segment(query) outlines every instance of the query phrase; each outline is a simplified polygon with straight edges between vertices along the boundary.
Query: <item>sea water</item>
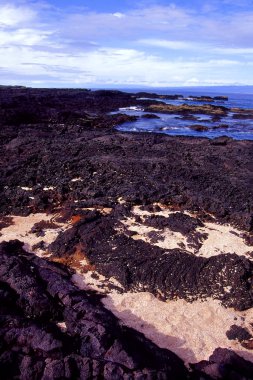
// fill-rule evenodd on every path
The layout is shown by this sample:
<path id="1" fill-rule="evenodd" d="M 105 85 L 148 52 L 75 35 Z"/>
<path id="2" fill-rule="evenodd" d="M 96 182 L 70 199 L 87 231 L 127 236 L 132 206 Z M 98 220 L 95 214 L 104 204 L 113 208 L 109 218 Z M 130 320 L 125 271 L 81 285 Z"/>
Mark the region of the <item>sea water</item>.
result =
<path id="1" fill-rule="evenodd" d="M 141 118 L 145 113 L 141 107 L 118 110 L 119 112 L 131 115 L 139 116 L 138 120 L 131 122 L 127 122 L 116 128 L 121 131 L 142 132 L 149 132 L 164 133 L 170 135 L 178 135 L 213 138 L 226 135 L 225 136 L 240 140 L 253 140 L 253 117 L 240 119 L 233 118 L 233 112 L 228 112 L 227 116 L 222 117 L 214 122 L 212 116 L 204 114 L 195 114 L 198 120 L 188 120 L 182 119 L 180 114 L 173 114 L 155 113 L 160 119 L 153 119 Z M 226 86 L 220 87 L 201 87 L 151 88 L 121 89 L 124 91 L 133 93 L 142 92 L 157 93 L 155 94 L 181 95 L 185 98 L 200 96 L 228 96 L 228 101 L 223 100 L 208 102 L 181 99 L 171 100 L 162 99 L 163 102 L 174 105 L 180 105 L 185 103 L 191 105 L 211 104 L 228 108 L 253 109 L 253 86 L 238 86 L 232 87 Z M 196 131 L 190 128 L 195 125 L 201 125 L 209 129 L 206 131 Z"/>

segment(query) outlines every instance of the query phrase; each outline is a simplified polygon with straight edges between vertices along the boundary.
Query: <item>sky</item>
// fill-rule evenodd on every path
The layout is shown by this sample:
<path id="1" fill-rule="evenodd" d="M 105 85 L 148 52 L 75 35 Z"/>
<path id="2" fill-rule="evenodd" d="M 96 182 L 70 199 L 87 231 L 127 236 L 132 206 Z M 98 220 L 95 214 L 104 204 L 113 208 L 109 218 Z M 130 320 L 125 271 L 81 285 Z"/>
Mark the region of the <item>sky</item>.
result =
<path id="1" fill-rule="evenodd" d="M 132 1 L 128 0 L 49 0 L 41 1 L 26 0 L 0 1 L 0 84 L 9 85 L 22 85 L 36 87 L 132 87 L 140 87 L 151 86 L 156 87 L 234 85 L 253 85 L 253 0 L 183 0 L 179 1 L 153 0 Z"/>

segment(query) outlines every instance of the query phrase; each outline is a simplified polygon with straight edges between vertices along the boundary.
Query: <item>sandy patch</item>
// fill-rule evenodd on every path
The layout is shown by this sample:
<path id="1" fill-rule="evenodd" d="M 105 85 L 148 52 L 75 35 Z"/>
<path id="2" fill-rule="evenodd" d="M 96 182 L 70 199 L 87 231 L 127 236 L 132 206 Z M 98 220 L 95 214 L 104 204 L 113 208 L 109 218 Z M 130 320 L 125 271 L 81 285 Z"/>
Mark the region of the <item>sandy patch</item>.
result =
<path id="1" fill-rule="evenodd" d="M 175 353 L 187 363 L 192 363 L 207 360 L 217 347 L 232 349 L 247 360 L 253 361 L 253 351 L 243 348 L 239 341 L 227 339 L 226 333 L 232 325 L 236 325 L 245 328 L 253 335 L 253 329 L 251 325 L 253 318 L 253 309 L 242 312 L 223 307 L 218 300 L 208 299 L 204 301 L 199 300 L 189 303 L 182 299 L 164 302 L 160 301 L 150 293 L 146 292 L 132 293 L 122 293 L 120 284 L 113 278 L 107 279 L 96 271 L 84 273 L 78 272 L 72 276 L 72 281 L 80 288 L 86 290 L 94 290 L 101 294 L 106 294 L 102 301 L 104 306 L 115 314 L 123 324 L 143 333 L 149 339 L 162 348 L 168 349 Z"/>
<path id="2" fill-rule="evenodd" d="M 42 190 L 47 191 L 53 190 L 56 188 L 53 186 L 46 186 L 42 188 L 44 189 Z"/>
<path id="3" fill-rule="evenodd" d="M 31 187 L 25 187 L 19 186 L 22 190 L 27 191 L 31 191 L 34 189 Z"/>
<path id="4" fill-rule="evenodd" d="M 210 298 L 204 301 L 200 300 L 189 303 L 182 299 L 174 300 L 169 300 L 166 302 L 159 301 L 155 296 L 147 292 L 130 293 L 132 292 L 123 293 L 121 286 L 114 278 L 107 279 L 96 271 L 89 271 L 84 273 L 80 270 L 72 276 L 72 281 L 80 288 L 86 290 L 93 290 L 106 296 L 102 299 L 104 306 L 115 314 L 123 324 L 143 333 L 149 339 L 162 348 L 168 349 L 175 353 L 184 360 L 186 364 L 198 362 L 202 360 L 207 360 L 214 350 L 219 347 L 232 349 L 247 360 L 253 361 L 253 351 L 245 349 L 238 340 L 229 340 L 226 335 L 226 331 L 230 329 L 232 325 L 236 325 L 245 328 L 253 335 L 253 328 L 251 324 L 253 321 L 253 309 L 242 312 L 233 310 L 232 308 L 225 308 L 218 300 L 214 300 Z M 85 266 L 88 263 L 84 260 L 80 263 Z"/>
<path id="5" fill-rule="evenodd" d="M 242 231 L 235 228 L 230 225 L 220 225 L 216 223 L 205 223 L 205 228 L 200 228 L 197 230 L 201 232 L 205 232 L 208 234 L 208 238 L 204 241 L 202 246 L 198 252 L 198 255 L 206 257 L 210 257 L 222 253 L 236 253 L 237 255 L 246 256 L 248 259 L 252 259 L 248 252 L 253 252 L 253 247 L 248 246 L 245 242 L 242 236 Z"/>
<path id="6" fill-rule="evenodd" d="M 139 206 L 134 206 L 131 213 L 142 218 L 142 222 L 136 222 L 134 217 L 124 219 L 120 222 L 129 230 L 137 233 L 131 237 L 134 239 L 140 239 L 164 249 L 184 248 L 187 251 L 198 256 L 209 257 L 225 253 L 236 253 L 237 255 L 246 256 L 248 259 L 253 260 L 249 253 L 253 253 L 253 247 L 248 246 L 245 242 L 243 235 L 247 231 L 241 231 L 228 224 L 221 225 L 215 222 L 209 223 L 203 223 L 205 227 L 199 227 L 196 229 L 196 233 L 207 234 L 207 239 L 202 239 L 200 249 L 196 251 L 196 248 L 192 247 L 191 243 L 187 241 L 187 237 L 179 232 L 172 231 L 168 228 L 160 230 L 150 227 L 144 225 L 144 217 L 154 215 L 167 217 L 179 211 L 172 211 L 168 208 L 164 208 L 160 211 L 156 212 L 142 211 Z M 153 231 L 159 236 L 156 242 L 152 242 L 148 234 Z M 183 213 L 192 217 L 196 217 L 196 215 L 186 211 Z"/>
<path id="7" fill-rule="evenodd" d="M 81 177 L 77 177 L 75 178 L 74 178 L 70 181 L 73 182 L 83 182 L 83 179 Z"/>
<path id="8" fill-rule="evenodd" d="M 56 215 L 50 215 L 43 213 L 36 213 L 25 217 L 21 216 L 11 216 L 13 224 L 1 230 L 0 242 L 13 240 L 17 239 L 24 242 L 24 249 L 28 252 L 34 252 L 39 255 L 42 255 L 46 249 L 39 249 L 33 250 L 32 246 L 41 242 L 42 240 L 45 244 L 45 248 L 54 241 L 55 241 L 58 236 L 60 232 L 65 230 L 70 226 L 67 224 L 57 223 L 58 228 L 49 228 L 43 229 L 44 236 L 37 236 L 36 233 L 32 233 L 31 230 L 35 223 L 38 223 L 42 221 L 53 221 Z"/>
<path id="9" fill-rule="evenodd" d="M 196 301 L 192 303 L 188 303 L 183 300 L 170 301 L 165 303 L 155 298 L 152 294 L 145 292 L 139 293 L 111 294 L 103 299 L 104 305 L 110 310 L 125 324 L 141 332 L 160 347 L 169 349 L 175 353 L 187 363 L 192 363 L 207 359 L 213 352 L 218 347 L 228 348 L 234 350 L 246 359 L 253 361 L 253 352 L 242 347 L 239 342 L 227 339 L 226 332 L 231 326 L 235 324 L 239 326 L 246 327 L 252 332 L 252 328 L 250 325 L 253 319 L 253 309 L 243 312 L 238 312 L 231 309 L 226 309 L 216 300 L 209 299 L 205 301 Z"/>
<path id="10" fill-rule="evenodd" d="M 24 249 L 28 252 L 35 253 L 40 256 L 47 254 L 47 248 L 51 243 L 55 241 L 58 236 L 60 232 L 64 232 L 68 228 L 72 226 L 74 222 L 78 221 L 81 219 L 81 216 L 75 216 L 68 223 L 61 223 L 53 221 L 60 215 L 49 214 L 43 213 L 36 213 L 25 217 L 21 216 L 10 215 L 8 217 L 12 218 L 12 224 L 9 226 L 1 229 L 0 242 L 13 240 L 17 239 L 24 242 Z M 43 228 L 43 236 L 39 236 L 31 231 L 35 224 L 42 221 L 49 222 L 53 222 L 55 226 L 51 228 L 50 227 Z M 112 208 L 99 207 L 83 208 L 80 210 L 89 210 L 91 211 L 96 210 L 100 212 L 104 215 L 111 214 Z M 44 246 L 42 250 L 42 248 L 32 249 L 32 247 L 40 242 L 44 242 Z M 74 218 L 78 219 L 75 221 Z"/>
<path id="11" fill-rule="evenodd" d="M 128 230 L 137 233 L 132 235 L 132 239 L 137 240 L 142 240 L 149 243 L 160 247 L 166 249 L 182 248 L 183 243 L 186 247 L 188 246 L 187 242 L 187 238 L 179 232 L 175 232 L 165 228 L 163 232 L 155 228 L 150 227 L 140 223 L 136 223 L 134 218 L 128 218 L 120 221 Z M 152 243 L 152 239 L 147 235 L 151 232 L 155 232 L 159 234 L 160 238 L 156 243 Z M 194 249 L 188 248 L 189 251 L 193 252 Z M 144 215 L 150 215 L 149 213 Z"/>
<path id="12" fill-rule="evenodd" d="M 109 279 L 105 277 L 96 271 L 88 271 L 83 274 L 82 269 L 78 269 L 74 275 L 72 276 L 72 280 L 75 285 L 84 290 L 92 290 L 102 294 L 106 294 L 110 293 L 111 294 L 118 293 L 119 291 L 123 291 L 121 284 L 115 279 L 111 277 Z M 88 263 L 84 261 L 86 260 L 82 260 L 81 265 L 85 266 Z"/>
<path id="13" fill-rule="evenodd" d="M 243 312 L 227 309 L 220 304 L 218 300 L 209 299 L 205 301 L 198 300 L 191 303 L 181 300 L 164 302 L 160 301 L 151 294 L 146 292 L 134 293 L 123 293 L 120 284 L 113 278 L 107 279 L 94 270 L 82 270 L 89 264 L 86 259 L 79 260 L 80 267 L 71 279 L 80 289 L 93 290 L 105 295 L 102 303 L 110 310 L 125 324 L 141 332 L 160 347 L 173 351 L 187 363 L 192 363 L 207 359 L 217 347 L 230 348 L 248 360 L 253 361 L 253 352 L 242 347 L 238 341 L 228 339 L 226 333 L 233 324 L 247 329 L 252 334 L 253 309 Z M 32 252 L 32 246 L 43 240 L 48 245 L 54 241 L 60 232 L 67 228 L 72 224 L 63 224 L 57 223 L 57 228 L 42 230 L 46 234 L 42 237 L 31 232 L 32 226 L 41 221 L 54 221 L 54 215 L 39 213 L 26 217 L 12 216 L 14 224 L 1 230 L 0 242 L 18 239 L 24 242 L 26 251 Z M 227 225 L 220 225 L 216 223 L 205 223 L 205 227 L 198 229 L 208 233 L 208 237 L 205 241 L 197 254 L 202 255 L 206 257 L 228 251 L 240 254 L 246 254 L 250 247 L 245 244 L 241 236 L 241 231 Z M 163 239 L 155 244 L 167 248 L 173 248 L 182 242 L 187 245 L 186 237 L 181 234 L 166 229 L 162 231 Z M 136 232 L 132 238 L 150 239 L 146 235 L 150 232 L 159 230 L 146 226 L 141 223 L 136 223 L 134 217 L 123 220 L 124 227 Z M 157 214 L 169 215 L 175 211 L 163 210 Z M 41 255 L 46 252 L 38 249 L 34 253 Z M 103 213 L 109 213 L 111 209 L 105 209 Z M 65 330 L 64 323 L 58 326 Z M 150 215 L 149 211 L 144 214 Z"/>

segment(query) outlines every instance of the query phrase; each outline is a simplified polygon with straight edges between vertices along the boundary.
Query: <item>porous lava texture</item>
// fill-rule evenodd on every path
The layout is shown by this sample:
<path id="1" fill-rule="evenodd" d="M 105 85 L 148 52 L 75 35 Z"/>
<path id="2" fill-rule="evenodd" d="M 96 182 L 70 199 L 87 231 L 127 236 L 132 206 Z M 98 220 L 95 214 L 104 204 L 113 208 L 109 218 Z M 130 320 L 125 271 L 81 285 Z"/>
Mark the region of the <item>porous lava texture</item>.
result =
<path id="1" fill-rule="evenodd" d="M 189 301 L 199 298 L 206 298 L 210 297 L 219 299 L 227 307 L 233 307 L 239 310 L 244 310 L 253 306 L 252 280 L 253 276 L 253 263 L 246 258 L 233 254 L 222 254 L 208 258 L 196 256 L 182 249 L 175 249 L 165 250 L 141 240 L 133 240 L 119 223 L 117 218 L 125 209 L 119 205 L 115 210 L 115 216 L 111 215 L 104 216 L 98 213 L 89 212 L 77 223 L 73 227 L 62 233 L 58 237 L 50 246 L 49 250 L 56 257 L 67 257 L 75 252 L 77 246 L 82 248 L 83 254 L 96 269 L 108 277 L 115 277 L 123 286 L 125 290 L 148 291 L 158 296 L 166 299 L 183 298 Z M 201 223 L 195 219 L 192 223 L 190 216 L 184 215 L 180 218 L 175 216 L 168 218 L 167 225 L 186 234 Z M 148 219 L 148 223 L 157 226 L 157 220 L 167 218 L 155 217 L 156 223 Z M 181 220 L 181 227 L 177 224 Z"/>
<path id="2" fill-rule="evenodd" d="M 159 348 L 146 339 L 142 334 L 120 325 L 115 317 L 103 307 L 98 297 L 80 290 L 70 282 L 71 274 L 67 268 L 44 260 L 22 250 L 22 243 L 18 241 L 0 244 L 1 264 L 0 271 L 1 280 L 0 285 L 1 309 L 0 328 L 1 343 L 0 350 L 0 364 L 1 378 L 6 379 L 109 379 L 183 379 L 188 379 L 189 375 L 182 361 L 174 353 Z"/>
<path id="3" fill-rule="evenodd" d="M 0 336 L 0 374 L 5 379 L 157 379 L 253 379 L 253 364 L 243 359 L 232 351 L 218 348 L 209 360 L 193 365 L 191 369 L 186 369 L 181 359 L 171 352 L 159 348 L 138 332 L 122 326 L 114 316 L 103 307 L 97 295 L 78 289 L 72 281 L 71 257 L 78 256 L 103 275 L 117 279 L 124 290 L 147 290 L 161 299 L 183 298 L 188 301 L 209 297 L 219 299 L 224 306 L 244 310 L 253 306 L 252 287 L 253 263 L 248 257 L 230 253 L 200 257 L 183 248 L 167 249 L 133 238 L 134 232 L 126 228 L 124 221 L 133 218 L 135 224 L 141 222 L 156 240 L 158 233 L 167 229 L 186 238 L 198 249 L 207 236 L 197 231 L 206 221 L 215 219 L 217 223 L 230 223 L 244 230 L 245 240 L 252 252 L 253 212 L 253 141 L 235 141 L 226 137 L 210 140 L 202 138 L 172 137 L 160 134 L 118 132 L 113 127 L 136 118 L 121 113 L 107 114 L 121 107 L 139 106 L 150 111 L 180 112 L 184 116 L 192 116 L 197 110 L 189 105 L 173 110 L 161 102 L 161 97 L 152 96 L 147 100 L 138 100 L 146 94 L 133 94 L 116 91 L 62 90 L 0 87 L 0 198 L 0 232 L 12 224 L 12 216 L 45 212 L 59 215 L 54 222 L 38 222 L 30 232 L 43 237 L 43 228 L 54 228 L 54 223 L 71 220 L 71 226 L 59 234 L 58 238 L 47 248 L 51 256 L 43 259 L 25 251 L 19 241 L 0 244 Z M 170 216 L 136 216 L 132 208 L 138 204 L 144 210 L 160 211 L 157 203 L 179 212 Z M 228 108 L 208 105 L 202 106 L 201 111 L 216 116 L 227 114 Z M 228 335 L 233 339 L 239 339 L 241 332 L 232 328 Z M 66 266 L 52 261 L 62 261 Z M 193 216 L 186 214 L 185 210 L 191 212 Z"/>

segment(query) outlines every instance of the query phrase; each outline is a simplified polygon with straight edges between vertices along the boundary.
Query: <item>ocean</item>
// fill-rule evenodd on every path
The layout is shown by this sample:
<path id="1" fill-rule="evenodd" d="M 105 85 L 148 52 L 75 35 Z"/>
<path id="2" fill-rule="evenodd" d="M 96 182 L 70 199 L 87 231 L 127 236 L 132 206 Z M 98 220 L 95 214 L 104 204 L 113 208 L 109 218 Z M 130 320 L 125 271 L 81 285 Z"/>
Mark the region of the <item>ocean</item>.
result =
<path id="1" fill-rule="evenodd" d="M 189 120 L 181 119 L 182 115 L 158 113 L 159 119 L 146 119 L 141 117 L 144 113 L 141 108 L 120 110 L 122 112 L 132 115 L 140 116 L 137 121 L 125 123 L 116 128 L 121 131 L 142 132 L 148 132 L 163 133 L 169 135 L 178 135 L 213 138 L 221 136 L 227 136 L 239 140 L 253 140 L 253 86 L 220 86 L 218 87 L 187 87 L 165 88 L 130 88 L 120 89 L 123 91 L 134 93 L 143 91 L 152 93 L 173 95 L 177 94 L 187 98 L 191 96 L 228 96 L 228 101 L 222 101 L 206 102 L 176 99 L 178 100 L 163 100 L 165 103 L 177 105 L 185 103 L 193 105 L 208 104 L 212 104 L 229 108 L 252 109 L 251 117 L 239 119 L 234 117 L 234 113 L 230 112 L 219 120 L 214 120 L 210 115 L 202 114 L 195 115 L 197 120 Z M 205 131 L 197 131 L 190 128 L 195 125 L 199 125 L 209 128 Z"/>

